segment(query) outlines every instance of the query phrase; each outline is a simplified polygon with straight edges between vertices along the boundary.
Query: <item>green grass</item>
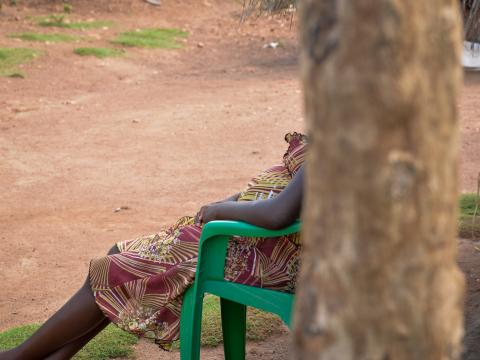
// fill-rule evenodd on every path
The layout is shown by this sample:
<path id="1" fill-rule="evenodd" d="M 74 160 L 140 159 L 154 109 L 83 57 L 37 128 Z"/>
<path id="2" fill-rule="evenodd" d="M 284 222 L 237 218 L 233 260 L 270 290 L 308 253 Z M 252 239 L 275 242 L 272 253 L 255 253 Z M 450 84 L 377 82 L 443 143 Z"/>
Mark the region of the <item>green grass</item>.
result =
<path id="1" fill-rule="evenodd" d="M 17 67 L 21 64 L 31 60 L 38 56 L 40 53 L 36 50 L 24 48 L 0 48 L 0 76 L 21 77 L 25 76 L 19 71 Z"/>
<path id="2" fill-rule="evenodd" d="M 201 346 L 213 347 L 219 345 L 223 340 L 221 325 L 220 302 L 218 297 L 211 295 L 207 295 L 204 299 L 203 308 Z M 283 323 L 278 316 L 253 308 L 249 307 L 247 313 L 247 339 L 254 341 L 261 341 L 266 339 L 280 328 L 281 328 Z M 177 342 L 174 344 L 174 348 L 179 348 L 180 344 Z"/>
<path id="3" fill-rule="evenodd" d="M 480 206 L 478 210 L 475 217 L 476 198 L 476 194 L 467 193 L 465 194 L 461 194 L 459 198 L 459 206 L 460 210 L 459 219 L 459 236 L 466 238 L 480 239 Z"/>
<path id="4" fill-rule="evenodd" d="M 82 360 L 104 360 L 113 358 L 124 357 L 132 358 L 133 354 L 133 349 L 132 345 L 136 344 L 138 341 L 137 337 L 127 333 L 112 325 L 110 325 L 80 351 L 73 359 Z M 40 326 L 36 324 L 31 325 L 26 325 L 10 329 L 0 334 L 0 350 L 4 350 L 12 348 L 24 341 L 27 338 Z"/>
<path id="5" fill-rule="evenodd" d="M 21 39 L 25 41 L 46 42 L 70 42 L 75 41 L 80 39 L 80 37 L 72 35 L 56 33 L 48 34 L 29 32 L 24 32 L 22 33 L 18 33 L 10 34 L 8 37 Z"/>
<path id="6" fill-rule="evenodd" d="M 94 29 L 98 28 L 109 27 L 113 25 L 113 22 L 109 21 L 100 20 L 82 21 L 70 21 L 65 15 L 61 14 L 53 14 L 51 15 L 37 18 L 37 25 L 45 27 L 55 27 L 71 29 Z"/>
<path id="7" fill-rule="evenodd" d="M 136 336 L 129 334 L 113 325 L 109 325 L 106 329 L 86 345 L 74 358 L 78 360 L 104 360 L 112 358 L 123 357 L 131 358 L 133 355 L 133 345 L 139 341 Z M 219 345 L 222 341 L 221 319 L 220 312 L 220 302 L 217 296 L 207 295 L 204 300 L 203 311 L 201 345 L 211 347 Z M 282 326 L 282 321 L 275 315 L 252 308 L 248 308 L 247 317 L 247 339 L 254 341 L 261 341 L 266 339 L 275 332 Z M 7 330 L 0 334 L 0 351 L 10 349 L 18 345 L 34 333 L 40 325 L 36 324 L 31 324 L 18 327 Z M 179 341 L 174 343 L 174 348 L 179 348 Z"/>
<path id="8" fill-rule="evenodd" d="M 476 194 L 470 193 L 460 194 L 459 201 L 460 211 L 462 215 L 474 215 L 475 213 L 476 201 Z M 476 214 L 480 215 L 478 213 L 480 209 L 478 209 Z"/>
<path id="9" fill-rule="evenodd" d="M 87 48 L 83 47 L 85 48 L 78 48 L 74 49 L 74 53 L 81 56 L 94 56 L 98 58 L 114 57 L 123 55 L 124 51 L 123 50 L 108 48 L 91 48 L 87 47 Z"/>
<path id="10" fill-rule="evenodd" d="M 159 48 L 169 48 L 171 49 L 182 48 L 182 44 L 178 42 L 178 39 L 187 37 L 188 33 L 178 29 L 158 28 L 152 29 L 140 29 L 138 30 L 120 33 L 117 38 L 111 41 L 112 43 L 130 47 Z"/>
<path id="11" fill-rule="evenodd" d="M 67 4 L 64 4 L 63 8 L 63 12 L 66 13 L 72 13 L 73 11 L 73 6 L 71 4 L 65 3 Z"/>

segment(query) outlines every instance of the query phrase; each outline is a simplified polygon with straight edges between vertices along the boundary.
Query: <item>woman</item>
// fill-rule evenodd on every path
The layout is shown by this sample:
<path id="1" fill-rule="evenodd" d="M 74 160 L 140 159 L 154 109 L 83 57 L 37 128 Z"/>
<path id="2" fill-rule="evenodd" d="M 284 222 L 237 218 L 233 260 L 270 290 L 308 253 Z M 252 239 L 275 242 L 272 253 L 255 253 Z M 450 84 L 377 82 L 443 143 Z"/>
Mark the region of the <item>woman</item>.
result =
<path id="1" fill-rule="evenodd" d="M 111 322 L 132 333 L 151 338 L 164 349 L 169 349 L 172 341 L 178 339 L 182 298 L 185 291 L 194 281 L 197 261 L 197 251 L 202 225 L 213 220 L 239 220 L 270 229 L 279 229 L 291 223 L 300 216 L 303 188 L 303 163 L 305 158 L 307 143 L 305 136 L 297 133 L 292 133 L 284 136 L 289 145 L 282 164 L 273 167 L 253 178 L 244 191 L 227 199 L 202 207 L 195 217 L 183 217 L 174 225 L 156 234 L 117 243 L 105 257 L 92 260 L 87 280 L 77 293 L 34 334 L 20 346 L 0 354 L 0 360 L 27 359 L 69 359 Z M 233 237 L 230 242 L 225 267 L 225 278 L 230 281 L 289 292 L 294 292 L 299 259 L 300 246 L 298 233 L 283 237 L 262 239 Z"/>

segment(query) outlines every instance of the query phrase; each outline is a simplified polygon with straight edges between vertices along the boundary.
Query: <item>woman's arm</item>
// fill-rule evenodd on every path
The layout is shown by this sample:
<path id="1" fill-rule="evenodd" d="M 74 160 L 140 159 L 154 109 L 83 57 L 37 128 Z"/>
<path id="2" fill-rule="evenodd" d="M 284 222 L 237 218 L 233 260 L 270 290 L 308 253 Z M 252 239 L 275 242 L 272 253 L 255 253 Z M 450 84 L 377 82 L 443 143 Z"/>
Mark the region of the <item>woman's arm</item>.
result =
<path id="1" fill-rule="evenodd" d="M 272 199 L 241 202 L 227 202 L 208 205 L 202 207 L 198 215 L 198 222 L 202 223 L 206 223 L 213 220 L 235 220 L 248 222 L 254 225 L 270 229 L 280 229 L 289 225 L 299 217 L 302 203 L 304 170 L 302 166 L 289 184 L 279 195 Z"/>

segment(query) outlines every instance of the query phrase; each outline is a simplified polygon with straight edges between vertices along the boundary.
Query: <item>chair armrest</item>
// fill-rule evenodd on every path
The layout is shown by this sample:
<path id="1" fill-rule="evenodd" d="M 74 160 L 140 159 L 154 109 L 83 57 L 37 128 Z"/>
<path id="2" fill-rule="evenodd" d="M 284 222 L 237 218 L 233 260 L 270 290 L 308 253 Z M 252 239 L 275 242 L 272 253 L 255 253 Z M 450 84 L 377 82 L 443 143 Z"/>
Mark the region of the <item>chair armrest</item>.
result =
<path id="1" fill-rule="evenodd" d="M 240 221 L 218 220 L 216 221 L 212 221 L 208 223 L 203 227 L 200 242 L 200 246 L 209 239 L 217 235 L 243 236 L 256 237 L 276 237 L 295 233 L 300 231 L 301 223 L 299 219 L 289 226 L 285 228 L 277 230 L 271 230 L 256 226 Z"/>

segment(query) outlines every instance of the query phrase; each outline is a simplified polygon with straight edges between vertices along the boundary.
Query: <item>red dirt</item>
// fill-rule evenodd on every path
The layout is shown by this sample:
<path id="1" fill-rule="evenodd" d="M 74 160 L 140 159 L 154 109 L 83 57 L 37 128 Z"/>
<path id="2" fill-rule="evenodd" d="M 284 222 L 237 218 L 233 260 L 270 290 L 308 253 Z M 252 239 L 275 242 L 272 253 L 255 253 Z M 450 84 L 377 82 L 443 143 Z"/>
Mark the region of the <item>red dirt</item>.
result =
<path id="1" fill-rule="evenodd" d="M 22 42 L 5 37 L 8 33 L 29 30 L 55 32 L 59 30 L 35 28 L 27 17 L 48 14 L 61 9 L 61 4 L 31 7 L 5 7 L 0 19 L 1 46 L 28 46 L 43 50 L 44 55 L 23 67 L 27 79 L 0 78 L 0 187 L 5 189 L 0 196 L 0 239 L 4 243 L 0 256 L 2 295 L 0 299 L 0 331 L 12 326 L 46 320 L 85 280 L 89 259 L 107 252 L 113 242 L 152 232 L 186 214 L 193 214 L 201 205 L 237 192 L 254 173 L 280 160 L 284 150 L 283 134 L 290 130 L 303 131 L 302 102 L 297 70 L 297 45 L 295 28 L 290 29 L 290 19 L 262 18 L 239 25 L 240 5 L 235 2 L 215 0 L 173 2 L 164 0 L 161 7 L 152 7 L 141 1 L 94 2 L 80 0 L 74 4 L 74 16 L 114 21 L 117 25 L 110 29 L 85 31 L 96 38 L 75 43 L 46 44 Z M 157 50 L 129 49 L 126 57 L 105 59 L 81 58 L 71 52 L 75 46 L 101 46 L 118 31 L 140 27 L 175 27 L 187 29 L 191 33 L 182 50 Z M 461 191 L 475 191 L 480 152 L 478 112 L 480 74 L 468 73 L 461 104 Z M 472 332 L 480 322 L 478 283 L 469 280 L 480 278 L 480 262 L 472 241 L 462 240 L 460 244 L 460 264 L 468 274 L 469 288 L 467 339 L 472 345 L 479 340 Z M 262 344 L 249 344 L 248 359 L 287 359 L 288 335 L 280 334 Z M 179 355 L 159 352 L 154 345 L 141 341 L 137 353 L 139 359 L 174 359 Z M 203 350 L 207 359 L 222 358 L 220 348 Z M 279 39 L 283 46 L 276 49 L 264 49 L 263 44 Z M 129 209 L 114 213 L 122 205 Z M 480 346 L 473 354 L 480 358 Z"/>

